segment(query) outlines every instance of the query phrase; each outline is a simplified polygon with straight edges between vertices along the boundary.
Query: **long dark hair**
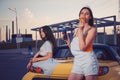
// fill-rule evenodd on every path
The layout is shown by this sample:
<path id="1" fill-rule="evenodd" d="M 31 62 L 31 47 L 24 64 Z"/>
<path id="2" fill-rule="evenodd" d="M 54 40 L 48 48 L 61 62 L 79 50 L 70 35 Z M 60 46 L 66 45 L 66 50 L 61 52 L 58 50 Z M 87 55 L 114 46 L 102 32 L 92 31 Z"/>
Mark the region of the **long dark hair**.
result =
<path id="1" fill-rule="evenodd" d="M 91 19 L 89 20 L 89 24 L 92 28 L 94 25 L 94 20 L 92 10 L 88 7 L 84 7 L 80 10 L 79 15 L 79 17 L 83 9 L 87 9 L 90 13 Z"/>
<path id="2" fill-rule="evenodd" d="M 43 38 L 41 37 L 43 41 L 47 41 L 46 40 L 50 41 L 53 47 L 53 49 L 57 47 L 57 43 L 52 31 L 50 27 L 51 26 L 46 26 L 48 25 L 42 27 L 39 29 L 40 37 L 41 35 L 41 29 L 43 29 L 43 31 L 45 34 L 45 38 Z"/>

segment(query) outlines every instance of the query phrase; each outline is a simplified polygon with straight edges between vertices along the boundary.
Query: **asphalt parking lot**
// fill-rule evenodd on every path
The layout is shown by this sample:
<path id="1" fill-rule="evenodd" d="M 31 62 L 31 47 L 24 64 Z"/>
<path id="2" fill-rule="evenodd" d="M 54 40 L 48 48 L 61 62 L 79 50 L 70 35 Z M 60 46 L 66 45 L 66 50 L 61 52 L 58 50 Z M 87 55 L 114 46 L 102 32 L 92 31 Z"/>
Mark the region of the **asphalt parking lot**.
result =
<path id="1" fill-rule="evenodd" d="M 28 62 L 29 59 L 27 54 L 15 53 L 11 53 L 7 52 L 9 53 L 0 53 L 0 80 L 21 80 L 24 75 L 27 71 L 26 66 Z"/>

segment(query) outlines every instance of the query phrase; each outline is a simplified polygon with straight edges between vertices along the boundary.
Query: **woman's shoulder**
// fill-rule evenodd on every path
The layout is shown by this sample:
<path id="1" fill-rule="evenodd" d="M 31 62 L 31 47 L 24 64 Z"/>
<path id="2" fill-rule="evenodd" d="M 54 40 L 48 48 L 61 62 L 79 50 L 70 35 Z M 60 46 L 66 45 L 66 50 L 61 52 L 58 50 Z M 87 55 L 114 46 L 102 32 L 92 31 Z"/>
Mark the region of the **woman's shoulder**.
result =
<path id="1" fill-rule="evenodd" d="M 93 26 L 94 27 L 90 27 L 92 28 L 87 32 L 90 33 L 95 33 L 93 34 L 97 33 L 97 28 Z"/>
<path id="2" fill-rule="evenodd" d="M 48 39 L 47 41 L 46 39 L 45 44 L 51 44 L 51 43 Z"/>
<path id="3" fill-rule="evenodd" d="M 91 31 L 96 31 L 98 29 L 94 26 L 92 26 L 91 29 Z"/>
<path id="4" fill-rule="evenodd" d="M 75 36 L 79 28 L 77 28 L 79 27 L 75 28 L 73 32 L 74 32 L 73 36 Z"/>

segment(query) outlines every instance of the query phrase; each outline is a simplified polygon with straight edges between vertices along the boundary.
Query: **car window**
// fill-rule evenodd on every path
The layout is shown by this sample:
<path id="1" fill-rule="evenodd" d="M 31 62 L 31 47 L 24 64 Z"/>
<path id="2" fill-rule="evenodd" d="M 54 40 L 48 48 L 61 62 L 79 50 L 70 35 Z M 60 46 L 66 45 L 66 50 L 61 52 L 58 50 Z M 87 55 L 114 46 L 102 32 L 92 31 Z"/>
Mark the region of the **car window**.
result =
<path id="1" fill-rule="evenodd" d="M 61 58 L 72 57 L 73 55 L 71 53 L 70 49 L 59 49 L 56 55 L 54 56 L 57 58 Z"/>
<path id="2" fill-rule="evenodd" d="M 103 49 L 94 49 L 94 51 L 97 57 L 97 59 L 102 60 L 113 60 L 112 56 L 110 55 L 112 54 L 108 54 L 110 53 Z"/>
<path id="3" fill-rule="evenodd" d="M 106 59 L 106 57 L 103 50 L 97 49 L 94 50 L 94 51 L 97 57 L 97 59 L 104 60 Z"/>

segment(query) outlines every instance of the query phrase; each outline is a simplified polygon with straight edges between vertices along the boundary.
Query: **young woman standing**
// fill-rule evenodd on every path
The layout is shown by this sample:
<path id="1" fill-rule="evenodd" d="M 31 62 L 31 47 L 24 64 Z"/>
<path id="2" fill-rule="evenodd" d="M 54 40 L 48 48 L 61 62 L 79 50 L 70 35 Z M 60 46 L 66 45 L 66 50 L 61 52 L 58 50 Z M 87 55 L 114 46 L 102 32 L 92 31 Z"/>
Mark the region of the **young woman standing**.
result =
<path id="1" fill-rule="evenodd" d="M 96 27 L 94 26 L 93 15 L 91 9 L 88 7 L 84 7 L 80 10 L 79 17 L 79 22 L 78 29 L 77 27 L 74 31 L 73 41 L 72 39 L 71 44 L 70 41 L 69 36 L 66 41 L 71 50 L 71 51 L 74 56 L 74 64 L 70 75 L 68 79 L 69 80 L 83 80 L 84 75 L 85 76 L 85 80 L 97 80 L 97 76 L 99 67 L 97 59 L 93 51 L 93 44 L 96 34 Z"/>

